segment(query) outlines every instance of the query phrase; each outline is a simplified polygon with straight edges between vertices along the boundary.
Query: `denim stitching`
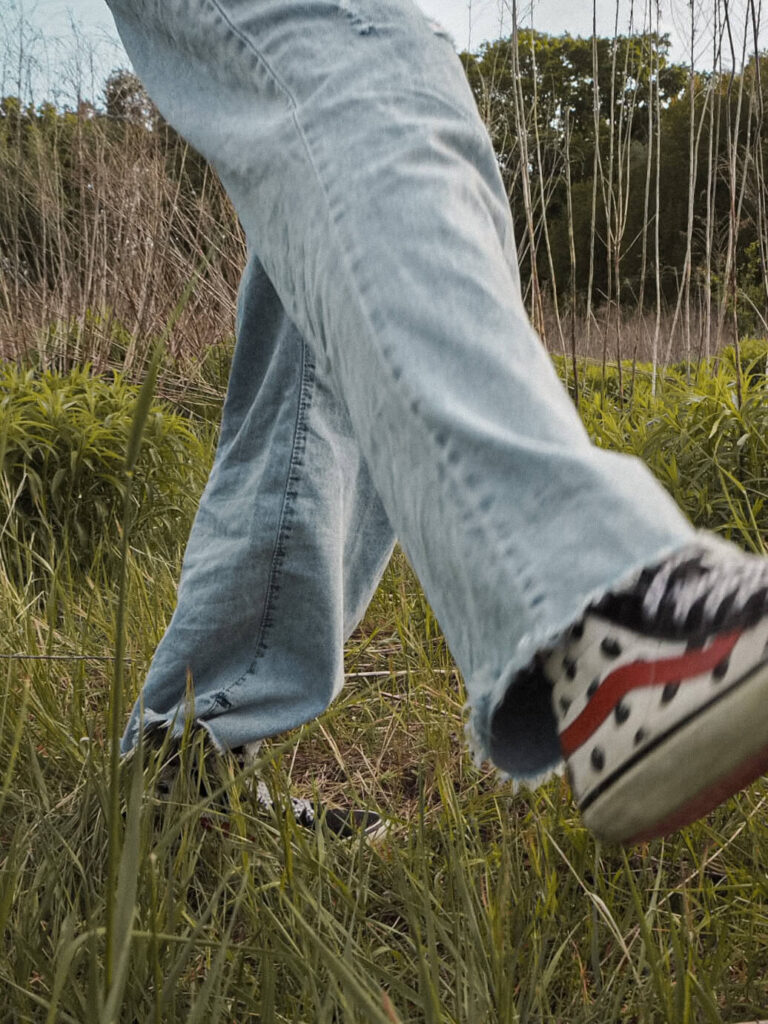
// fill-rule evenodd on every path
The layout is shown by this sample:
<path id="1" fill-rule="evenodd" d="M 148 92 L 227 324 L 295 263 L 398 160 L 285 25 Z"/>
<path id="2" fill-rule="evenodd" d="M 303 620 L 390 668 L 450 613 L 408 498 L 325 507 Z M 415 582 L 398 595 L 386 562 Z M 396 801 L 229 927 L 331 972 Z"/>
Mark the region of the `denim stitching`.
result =
<path id="1" fill-rule="evenodd" d="M 531 567 L 526 555 L 515 544 L 513 538 L 502 538 L 490 530 L 485 516 L 477 514 L 478 509 L 462 495 L 467 489 L 457 465 L 456 453 L 448 449 L 446 436 L 439 429 L 435 431 L 422 417 L 419 397 L 405 392 L 410 391 L 407 381 L 403 381 L 402 370 L 391 358 L 391 348 L 383 344 L 374 350 L 379 356 L 382 368 L 399 386 L 394 393 L 400 395 L 404 408 L 411 412 L 415 418 L 421 420 L 425 435 L 435 446 L 436 463 L 444 473 L 446 478 L 459 485 L 452 497 L 461 508 L 465 521 L 479 525 L 499 557 L 513 549 L 520 566 Z M 300 136 L 317 184 L 326 201 L 330 223 L 336 233 L 338 242 L 343 243 L 343 232 L 333 214 L 334 208 L 312 154 L 311 147 L 300 124 L 295 107 L 293 119 Z M 366 306 L 361 288 L 355 288 L 360 310 L 373 335 L 377 334 L 371 316 Z M 339 260 L 344 264 L 349 280 L 353 283 L 356 279 L 347 257 L 351 247 L 340 244 Z M 540 594 L 534 604 L 529 604 L 530 610 L 547 602 L 539 600 Z M 528 590 L 523 590 L 524 597 L 528 598 Z M 474 489 L 469 488 L 470 494 L 474 494 Z"/>
<path id="2" fill-rule="evenodd" d="M 317 185 L 325 201 L 329 216 L 329 222 L 335 233 L 340 252 L 339 259 L 344 264 L 348 281 L 355 282 L 355 276 L 349 262 L 348 254 L 350 247 L 344 245 L 343 232 L 334 215 L 334 205 L 319 170 L 306 134 L 298 118 L 298 105 L 294 96 L 254 44 L 253 40 L 236 28 L 221 7 L 219 0 L 207 0 L 218 12 L 235 36 L 245 44 L 260 64 L 273 78 L 290 104 L 292 118 Z M 495 531 L 490 531 L 485 516 L 477 516 L 477 511 L 462 495 L 463 488 L 460 474 L 455 469 L 455 461 L 446 456 L 447 449 L 438 443 L 429 424 L 421 420 L 425 436 L 434 444 L 438 463 L 445 467 L 447 477 L 460 484 L 452 498 L 460 505 L 466 520 L 471 520 L 481 527 L 498 556 L 504 553 L 509 540 L 495 535 Z M 377 349 L 382 367 L 393 380 L 397 381 L 398 368 L 391 362 L 391 353 L 385 345 Z M 372 334 L 376 334 L 372 318 L 363 300 L 362 289 L 355 289 L 360 310 Z M 413 395 L 401 394 L 405 405 L 419 419 L 418 399 Z M 518 549 L 517 554 L 523 564 L 528 565 L 528 559 Z M 456 110 L 464 120 L 469 120 L 465 112 Z M 404 392 L 408 385 L 400 383 L 400 393 Z"/>
<path id="3" fill-rule="evenodd" d="M 287 557 L 287 544 L 292 533 L 295 508 L 307 444 L 307 421 L 313 398 L 315 379 L 315 364 L 307 345 L 302 344 L 301 382 L 291 454 L 276 542 L 268 581 L 266 599 L 256 645 L 256 654 L 245 675 L 254 671 L 256 662 L 265 655 L 268 649 L 266 638 L 274 623 L 274 614 L 278 600 L 281 573 Z"/>
<path id="4" fill-rule="evenodd" d="M 316 376 L 315 363 L 307 344 L 302 343 L 301 380 L 288 473 L 286 480 L 277 534 L 267 585 L 264 609 L 258 631 L 255 654 L 247 669 L 231 683 L 209 698 L 209 703 L 202 711 L 196 709 L 197 718 L 216 709 L 227 711 L 234 707 L 228 696 L 249 675 L 255 672 L 257 661 L 264 657 L 268 649 L 266 638 L 274 623 L 274 615 L 280 590 L 280 577 L 287 555 L 287 543 L 292 532 L 292 524 L 301 476 L 299 471 L 303 468 L 307 444 L 307 418 L 312 405 Z"/>
<path id="5" fill-rule="evenodd" d="M 221 6 L 219 0 L 202 0 L 203 4 L 208 3 L 218 14 L 223 23 L 227 26 L 233 36 L 237 38 L 263 68 L 283 95 L 291 109 L 295 114 L 296 102 L 290 90 L 279 75 L 273 68 L 265 56 L 254 46 L 252 41 L 233 23 Z"/>
<path id="6" fill-rule="evenodd" d="M 371 22 L 364 19 L 360 14 L 352 5 L 351 0 L 339 0 L 339 11 L 346 16 L 351 24 L 358 32 L 361 36 L 372 35 L 376 33 L 376 26 Z"/>

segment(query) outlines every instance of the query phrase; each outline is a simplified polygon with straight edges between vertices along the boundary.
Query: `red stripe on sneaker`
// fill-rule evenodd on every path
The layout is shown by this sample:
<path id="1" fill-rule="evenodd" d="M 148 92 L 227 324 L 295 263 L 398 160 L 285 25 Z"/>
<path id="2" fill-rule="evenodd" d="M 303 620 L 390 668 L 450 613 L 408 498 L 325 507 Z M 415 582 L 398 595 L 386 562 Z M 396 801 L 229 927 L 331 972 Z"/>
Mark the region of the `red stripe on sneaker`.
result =
<path id="1" fill-rule="evenodd" d="M 622 698 L 635 689 L 651 686 L 663 686 L 669 683 L 682 683 L 713 669 L 731 653 L 743 631 L 736 631 L 719 637 L 707 647 L 688 651 L 683 656 L 655 661 L 637 661 L 620 667 L 606 677 L 583 711 L 568 728 L 561 733 L 560 738 L 562 749 L 566 757 L 570 757 L 599 727 L 609 716 Z"/>

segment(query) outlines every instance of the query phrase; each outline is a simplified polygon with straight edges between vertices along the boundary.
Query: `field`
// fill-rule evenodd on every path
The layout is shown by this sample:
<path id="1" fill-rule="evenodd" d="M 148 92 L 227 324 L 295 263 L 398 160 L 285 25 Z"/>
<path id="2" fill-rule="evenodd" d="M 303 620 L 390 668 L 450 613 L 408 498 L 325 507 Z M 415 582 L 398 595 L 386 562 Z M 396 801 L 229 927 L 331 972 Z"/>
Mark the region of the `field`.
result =
<path id="1" fill-rule="evenodd" d="M 555 1024 L 754 1021 L 768 1009 L 768 791 L 764 780 L 682 834 L 626 852 L 597 845 L 581 826 L 563 781 L 516 793 L 487 767 L 474 767 L 463 745 L 463 690 L 440 631 L 403 556 L 397 553 L 361 628 L 348 646 L 348 685 L 329 713 L 297 734 L 274 740 L 259 768 L 284 803 L 288 794 L 355 799 L 382 810 L 392 822 L 387 838 L 374 846 L 299 831 L 288 814 L 267 815 L 252 799 L 247 778 L 223 770 L 214 797 L 226 790 L 232 810 L 225 819 L 181 777 L 168 801 L 155 795 L 157 762 L 117 764 L 109 740 L 136 691 L 173 606 L 180 551 L 215 438 L 215 409 L 203 417 L 167 402 L 150 404 L 126 383 L 81 373 L 43 375 L 8 371 L 4 381 L 3 550 L 0 730 L 0 1021 L 5 1022 L 398 1022 L 551 1022 Z M 653 380 L 652 368 L 632 366 L 579 365 L 581 411 L 598 443 L 642 453 L 696 520 L 759 550 L 765 531 L 765 344 L 743 344 L 741 375 L 730 352 L 703 367 L 673 367 Z M 54 485 L 75 444 L 85 466 L 76 485 L 103 509 L 97 528 L 83 534 Z M 142 449 L 121 490 L 104 484 L 126 452 L 141 418 L 146 420 Z M 176 480 L 156 471 L 168 443 L 190 452 Z M 114 436 L 82 429 L 86 407 L 103 426 L 105 401 L 113 402 Z M 736 403 L 734 381 L 739 375 L 744 393 Z M 142 503 L 158 515 L 140 518 Z"/>
<path id="2" fill-rule="evenodd" d="M 32 91 L 44 41 L 15 2 L 0 0 L 0 258 L 0 936 L 0 1024 L 744 1024 L 768 1019 L 768 787 L 764 779 L 682 834 L 625 852 L 597 844 L 581 826 L 563 779 L 518 792 L 465 751 L 463 686 L 434 616 L 402 554 L 397 551 L 366 617 L 347 647 L 347 687 L 328 713 L 295 734 L 276 738 L 249 774 L 214 766 L 213 792 L 203 798 L 183 772 L 168 798 L 159 798 L 157 757 L 120 762 L 115 743 L 173 608 L 183 546 L 214 449 L 246 243 L 234 212 L 212 169 L 165 122 L 130 69 L 115 69 L 98 96 L 82 77 L 96 66 L 76 31 L 60 79 L 71 91 L 42 102 Z M 768 535 L 768 150 L 764 144 L 768 65 L 759 47 L 761 7 L 751 2 L 673 2 L 691 44 L 684 61 L 660 32 L 660 3 L 630 4 L 634 19 L 607 38 L 577 39 L 520 29 L 461 58 L 498 156 L 517 230 L 525 303 L 597 445 L 641 456 L 694 522 L 761 553 Z M 373 846 L 298 829 L 288 809 L 289 794 L 372 806 L 391 822 L 387 838 Z M 278 814 L 261 810 L 251 791 L 257 770 L 278 797 Z M 196 740 L 186 737 L 183 756 L 196 756 Z"/>

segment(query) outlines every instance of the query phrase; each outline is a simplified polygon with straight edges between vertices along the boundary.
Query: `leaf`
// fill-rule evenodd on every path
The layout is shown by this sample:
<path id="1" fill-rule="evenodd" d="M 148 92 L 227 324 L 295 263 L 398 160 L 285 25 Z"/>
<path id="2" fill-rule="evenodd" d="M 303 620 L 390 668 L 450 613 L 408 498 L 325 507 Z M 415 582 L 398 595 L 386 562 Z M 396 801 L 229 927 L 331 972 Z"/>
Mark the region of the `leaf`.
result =
<path id="1" fill-rule="evenodd" d="M 125 465 L 126 470 L 129 474 L 133 472 L 139 453 L 143 431 L 149 414 L 156 384 L 157 377 L 164 349 L 161 344 L 157 344 L 153 353 L 146 377 L 141 387 L 134 413 L 126 452 Z"/>
<path id="2" fill-rule="evenodd" d="M 52 495 L 57 495 L 62 484 L 67 477 L 67 470 L 62 467 L 57 470 L 54 475 L 52 480 L 50 489 Z"/>

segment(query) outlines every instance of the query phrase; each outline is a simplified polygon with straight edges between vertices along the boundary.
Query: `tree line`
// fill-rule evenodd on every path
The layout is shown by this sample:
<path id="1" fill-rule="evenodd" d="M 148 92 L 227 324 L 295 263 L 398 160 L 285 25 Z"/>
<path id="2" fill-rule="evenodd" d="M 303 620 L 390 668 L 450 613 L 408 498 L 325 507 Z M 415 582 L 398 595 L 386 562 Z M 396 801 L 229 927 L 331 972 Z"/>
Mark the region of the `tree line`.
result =
<path id="1" fill-rule="evenodd" d="M 714 53 L 710 71 L 671 61 L 669 38 L 653 31 L 618 37 L 585 39 L 520 30 L 460 57 L 495 148 L 516 228 L 525 293 L 535 324 L 554 347 L 568 348 L 593 330 L 621 346 L 623 325 L 631 316 L 644 316 L 657 359 L 676 331 L 688 355 L 705 354 L 746 332 L 765 332 L 768 288 L 768 231 L 763 122 L 768 86 L 768 64 L 762 54 L 745 52 L 740 66 L 723 67 L 722 53 Z M 122 69 L 108 77 L 102 101 L 63 111 L 48 102 L 33 108 L 10 95 L 0 100 L 0 330 L 4 356 L 33 343 L 32 336 L 57 317 L 101 330 L 105 348 L 114 343 L 112 324 L 118 321 L 128 337 L 146 337 L 163 329 L 184 286 L 194 273 L 201 279 L 177 337 L 202 350 L 231 320 L 245 246 L 233 212 L 212 170 L 165 122 L 134 75 Z"/>
<path id="2" fill-rule="evenodd" d="M 506 183 L 516 226 L 524 275 L 533 310 L 548 300 L 580 309 L 611 305 L 617 311 L 679 308 L 678 320 L 690 315 L 694 307 L 710 310 L 710 342 L 726 328 L 764 331 L 766 314 L 767 251 L 764 113 L 768 83 L 768 65 L 763 54 L 751 54 L 740 70 L 722 70 L 720 53 L 713 70 L 703 71 L 670 61 L 670 38 L 655 32 L 612 38 L 581 39 L 526 30 L 462 56 L 472 89 L 490 132 Z"/>

